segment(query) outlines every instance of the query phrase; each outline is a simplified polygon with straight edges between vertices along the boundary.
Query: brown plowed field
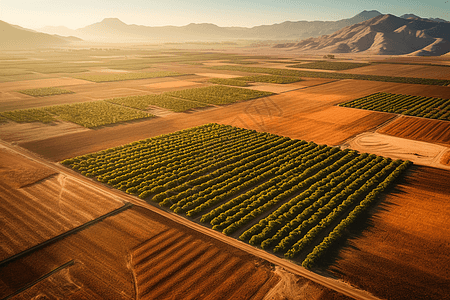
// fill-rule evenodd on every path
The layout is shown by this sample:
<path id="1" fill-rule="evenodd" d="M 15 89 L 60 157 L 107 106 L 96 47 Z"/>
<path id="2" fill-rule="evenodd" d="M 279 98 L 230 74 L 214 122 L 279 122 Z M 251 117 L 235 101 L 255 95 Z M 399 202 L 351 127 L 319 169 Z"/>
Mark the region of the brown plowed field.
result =
<path id="1" fill-rule="evenodd" d="M 261 299 L 274 283 L 270 280 L 274 275 L 268 268 L 260 268 L 252 261 L 244 261 L 238 257 L 233 256 L 213 245 L 199 240 L 192 236 L 176 230 L 170 229 L 149 240 L 134 250 L 131 255 L 131 263 L 136 282 L 138 299 L 249 299 Z M 264 289 L 265 293 L 260 293 L 259 297 L 253 297 L 260 289 Z M 219 287 L 215 283 L 220 283 Z"/>
<path id="2" fill-rule="evenodd" d="M 449 165 L 450 167 L 450 151 L 447 151 L 442 157 L 441 159 L 441 163 L 445 165 Z"/>
<path id="3" fill-rule="evenodd" d="M 360 236 L 352 239 L 348 246 L 340 252 L 338 262 L 331 268 L 334 272 L 345 280 L 382 298 L 395 300 L 406 299 L 449 299 L 450 291 L 450 237 L 450 222 L 448 217 L 450 213 L 450 191 L 449 186 L 450 171 L 424 167 L 416 167 L 387 195 L 371 219 L 369 226 Z"/>
<path id="4" fill-rule="evenodd" d="M 76 181 L 72 178 L 61 175 L 37 162 L 29 160 L 0 147 L 0 217 L 2 224 L 0 228 L 0 261 L 67 231 L 82 224 L 123 206 L 122 202 L 99 193 L 83 184 Z"/>
<path id="5" fill-rule="evenodd" d="M 421 118 L 405 116 L 401 116 L 400 118 L 378 130 L 379 133 L 410 139 L 447 145 L 450 145 L 450 122 L 446 121 L 425 119 L 426 118 Z"/>
<path id="6" fill-rule="evenodd" d="M 134 299 L 137 292 L 139 299 L 263 299 L 265 295 L 279 280 L 267 263 L 248 254 L 169 221 L 143 208 L 134 207 L 43 249 L 4 267 L 0 271 L 0 297 L 4 297 L 25 284 L 40 277 L 56 267 L 74 259 L 76 264 L 53 276 L 69 285 L 64 295 L 60 285 L 52 285 L 46 280 L 12 299 L 31 299 L 39 294 L 48 297 L 55 294 L 61 295 L 63 299 Z M 24 266 L 29 268 L 28 276 L 22 276 Z"/>
<path id="7" fill-rule="evenodd" d="M 443 66 L 417 65 L 388 64 L 376 64 L 372 65 L 343 71 L 339 71 L 339 73 L 357 74 L 368 75 L 408 77 L 424 78 L 439 79 L 446 79 L 450 78 L 450 68 Z"/>

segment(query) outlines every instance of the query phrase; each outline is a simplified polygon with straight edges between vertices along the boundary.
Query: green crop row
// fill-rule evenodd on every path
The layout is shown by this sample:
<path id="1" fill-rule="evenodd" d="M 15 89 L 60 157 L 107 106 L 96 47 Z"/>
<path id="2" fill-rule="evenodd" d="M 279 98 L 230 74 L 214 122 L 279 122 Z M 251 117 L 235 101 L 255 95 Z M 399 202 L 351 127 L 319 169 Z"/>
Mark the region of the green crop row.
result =
<path id="1" fill-rule="evenodd" d="M 270 74 L 274 75 L 303 77 L 312 78 L 343 79 L 351 79 L 364 80 L 388 82 L 406 83 L 413 84 L 435 85 L 446 86 L 450 85 L 450 80 L 433 79 L 423 78 L 401 77 L 366 75 L 339 73 L 309 71 L 305 71 L 286 69 L 256 67 L 252 67 L 229 65 L 222 66 L 218 66 L 208 67 L 209 69 L 222 70 L 236 71 L 254 73 Z"/>
<path id="2" fill-rule="evenodd" d="M 212 78 L 208 80 L 208 82 L 216 84 L 226 85 L 230 86 L 234 86 L 247 87 L 248 85 L 248 83 L 242 80 L 240 80 L 233 78 Z"/>
<path id="3" fill-rule="evenodd" d="M 450 99 L 446 99 L 430 97 L 416 96 L 400 94 L 382 93 L 376 93 L 347 102 L 339 104 L 339 106 L 363 109 L 400 114 L 428 118 L 450 121 Z"/>
<path id="4" fill-rule="evenodd" d="M 92 128 L 111 124 L 145 118 L 154 117 L 147 113 L 128 108 L 103 101 L 94 101 L 96 102 L 91 102 L 52 106 L 40 108 L 20 110 L 10 111 L 1 113 L 2 116 L 16 122 L 35 122 L 50 123 L 55 121 L 57 117 L 63 120 L 75 123 L 88 128 Z"/>
<path id="5" fill-rule="evenodd" d="M 183 112 L 191 109 L 203 107 L 208 106 L 202 103 L 185 100 L 172 97 L 165 94 L 151 94 L 153 95 L 133 96 L 126 97 L 120 98 L 116 98 L 107 100 L 105 101 L 109 102 L 143 110 L 147 109 L 151 105 L 152 105 L 171 110 L 177 112 Z"/>
<path id="6" fill-rule="evenodd" d="M 223 86 L 208 86 L 208 87 L 188 89 L 177 91 L 169 92 L 165 93 L 166 95 L 190 100 L 197 101 L 204 103 L 220 105 L 233 103 L 257 98 L 271 95 L 274 93 L 233 87 Z"/>
<path id="7" fill-rule="evenodd" d="M 362 67 L 371 65 L 368 63 L 363 63 L 345 62 L 323 61 L 314 61 L 314 62 L 291 65 L 287 67 L 298 68 L 312 69 L 331 70 L 345 70 Z"/>
<path id="8" fill-rule="evenodd" d="M 293 83 L 295 82 L 302 81 L 302 79 L 298 77 L 287 76 L 269 75 L 252 75 L 254 76 L 249 76 L 237 77 L 234 79 L 238 80 L 254 82 L 262 82 L 267 83 L 284 84 Z"/>
<path id="9" fill-rule="evenodd" d="M 159 71 L 157 72 L 153 72 L 131 73 L 125 73 L 103 74 L 85 74 L 74 76 L 74 78 L 86 80 L 96 82 L 103 82 L 120 81 L 131 80 L 146 79 L 153 78 L 170 77 L 186 75 L 187 74 L 182 74 L 177 72 L 165 71 Z"/>
<path id="10" fill-rule="evenodd" d="M 284 254 L 288 258 L 308 257 L 304 264 L 309 269 L 344 233 L 341 223 L 347 228 L 361 212 L 367 209 L 379 196 L 411 163 L 337 148 L 229 126 L 214 124 L 208 124 L 197 127 L 66 160 L 62 163 L 88 176 L 126 192 L 168 208 L 176 213 L 199 219 L 204 224 L 227 235 L 234 235 L 242 240 L 266 250 Z M 332 240 L 322 238 L 330 235 Z"/>
<path id="11" fill-rule="evenodd" d="M 53 87 L 47 87 L 45 88 L 40 88 L 23 90 L 17 91 L 20 92 L 20 93 L 36 97 L 50 96 L 52 95 L 71 94 L 75 92 L 59 88 Z"/>

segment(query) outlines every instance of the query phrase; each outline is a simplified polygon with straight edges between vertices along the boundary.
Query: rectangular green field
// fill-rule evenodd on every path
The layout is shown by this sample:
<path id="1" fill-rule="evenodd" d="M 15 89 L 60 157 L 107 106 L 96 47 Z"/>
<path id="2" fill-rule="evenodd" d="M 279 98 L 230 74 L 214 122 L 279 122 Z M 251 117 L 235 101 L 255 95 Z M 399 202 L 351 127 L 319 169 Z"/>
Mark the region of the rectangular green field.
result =
<path id="1" fill-rule="evenodd" d="M 89 128 L 93 128 L 101 126 L 134 120 L 153 117 L 153 115 L 144 112 L 103 101 L 96 101 L 94 102 L 89 102 L 54 106 L 22 110 L 9 111 L 1 113 L 2 116 L 16 122 L 26 122 L 24 123 L 35 122 L 50 123 L 56 121 L 56 118 L 71 122 Z"/>
<path id="2" fill-rule="evenodd" d="M 40 88 L 23 90 L 19 90 L 18 92 L 31 96 L 38 97 L 49 96 L 53 95 L 70 94 L 74 93 L 75 92 L 71 91 L 55 87 L 49 87 L 45 88 Z"/>
<path id="3" fill-rule="evenodd" d="M 346 107 L 371 110 L 376 111 L 394 113 L 419 117 L 420 117 L 450 121 L 450 99 L 446 99 L 430 97 L 416 96 L 400 94 L 384 93 L 376 93 L 347 102 L 338 105 L 342 107 Z"/>
<path id="4" fill-rule="evenodd" d="M 133 73 L 126 73 L 104 74 L 85 74 L 74 76 L 74 78 L 81 79 L 96 82 L 101 82 L 122 81 L 129 80 L 148 79 L 153 78 L 170 77 L 187 75 L 182 73 L 167 71 L 161 71 L 157 72 L 153 72 Z"/>
<path id="5" fill-rule="evenodd" d="M 407 83 L 414 84 L 435 85 L 446 86 L 450 85 L 450 80 L 432 79 L 424 78 L 402 77 L 383 76 L 371 75 L 364 75 L 352 74 L 311 71 L 305 71 L 286 69 L 271 68 L 228 65 L 221 66 L 208 67 L 209 69 L 220 70 L 238 71 L 241 72 L 256 73 L 269 74 L 283 76 L 291 76 L 313 78 L 340 79 L 347 79 L 366 80 L 388 82 Z"/>
<path id="6" fill-rule="evenodd" d="M 289 259 L 296 259 L 307 268 L 313 268 L 322 256 L 340 240 L 359 216 L 375 204 L 382 192 L 392 185 L 410 163 L 338 148 L 225 125 L 209 124 L 66 160 L 61 163 L 85 175 L 146 200 L 158 203 L 162 207 L 200 222 L 207 226 L 269 251 L 282 254 Z"/>
<path id="7" fill-rule="evenodd" d="M 363 63 L 343 62 L 321 61 L 314 61 L 316 62 L 304 63 L 300 64 L 290 65 L 287 67 L 296 68 L 314 69 L 329 70 L 345 70 L 362 67 L 371 65 L 369 64 L 371 63 Z"/>
<path id="8" fill-rule="evenodd" d="M 207 87 L 197 88 L 182 90 L 181 91 L 167 92 L 166 95 L 200 102 L 204 103 L 220 105 L 233 103 L 257 98 L 271 95 L 274 93 L 233 87 L 223 86 L 211 86 Z"/>
<path id="9" fill-rule="evenodd" d="M 197 102 L 175 98 L 164 94 L 159 94 L 155 95 L 133 96 L 127 97 L 110 99 L 105 101 L 143 110 L 147 109 L 151 105 L 152 105 L 167 109 L 177 112 L 183 112 L 188 110 L 198 108 L 205 107 L 208 105 Z"/>

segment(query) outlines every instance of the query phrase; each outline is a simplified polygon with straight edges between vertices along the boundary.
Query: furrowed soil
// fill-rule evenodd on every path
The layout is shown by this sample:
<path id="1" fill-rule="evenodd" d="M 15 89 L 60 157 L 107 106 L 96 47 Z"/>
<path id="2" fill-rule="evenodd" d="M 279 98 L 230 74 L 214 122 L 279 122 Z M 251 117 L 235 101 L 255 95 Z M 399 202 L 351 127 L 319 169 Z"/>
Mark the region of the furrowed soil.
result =
<path id="1" fill-rule="evenodd" d="M 450 237 L 448 233 L 450 229 L 450 194 L 449 185 L 450 171 L 441 170 L 427 167 L 414 167 L 396 187 L 393 191 L 387 194 L 371 218 L 367 229 L 361 234 L 351 239 L 340 253 L 336 262 L 331 268 L 332 272 L 351 284 L 368 291 L 381 298 L 397 300 L 404 299 L 448 299 L 450 292 Z"/>
<path id="2" fill-rule="evenodd" d="M 0 261 L 19 253 L 25 250 L 107 213 L 122 206 L 122 202 L 107 196 L 103 195 L 70 177 L 63 176 L 37 162 L 25 158 L 2 147 L 0 151 L 0 217 L 2 224 L 0 231 Z"/>
<path id="3" fill-rule="evenodd" d="M 450 145 L 450 121 L 433 120 L 422 118 L 402 116 L 400 118 L 378 130 L 379 133 L 410 139 L 445 145 Z"/>
<path id="4" fill-rule="evenodd" d="M 273 133 L 293 138 L 331 145 L 338 145 L 359 133 L 374 130 L 396 116 L 393 114 L 338 107 L 334 105 L 373 93 L 383 91 L 424 95 L 439 97 L 449 92 L 447 87 L 428 86 L 351 80 L 342 80 L 304 88 L 272 96 L 215 108 L 185 113 L 179 113 L 144 121 L 113 126 L 34 141 L 25 142 L 20 145 L 47 158 L 56 161 L 96 151 L 171 132 L 213 122 Z M 12 142 L 20 139 L 21 132 L 17 132 L 17 135 L 5 140 Z"/>
<path id="5" fill-rule="evenodd" d="M 129 299 L 137 297 L 143 299 L 261 299 L 280 280 L 268 263 L 251 255 L 171 222 L 143 208 L 135 207 L 109 218 L 85 230 L 31 254 L 2 268 L 0 272 L 0 297 L 5 297 L 26 283 L 40 277 L 55 268 L 73 259 L 76 263 L 59 276 L 70 287 L 65 289 L 60 285 L 52 285 L 45 280 L 34 287 L 20 294 L 12 299 L 31 299 L 38 296 L 50 298 L 56 294 L 65 299 Z M 30 270 L 23 276 L 25 266 Z"/>

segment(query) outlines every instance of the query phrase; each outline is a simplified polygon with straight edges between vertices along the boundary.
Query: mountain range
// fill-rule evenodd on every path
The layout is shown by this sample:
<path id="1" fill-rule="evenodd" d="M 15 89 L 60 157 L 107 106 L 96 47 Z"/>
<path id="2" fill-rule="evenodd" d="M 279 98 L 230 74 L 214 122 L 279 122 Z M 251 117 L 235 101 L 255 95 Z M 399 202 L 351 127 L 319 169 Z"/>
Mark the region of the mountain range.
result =
<path id="1" fill-rule="evenodd" d="M 81 41 L 81 39 L 71 36 L 68 37 L 56 35 L 51 35 L 20 27 L 21 26 L 12 25 L 2 21 L 0 21 L 0 49 L 17 49 L 24 48 L 47 47 L 61 46 L 68 45 L 73 42 L 77 41 Z"/>
<path id="2" fill-rule="evenodd" d="M 306 39 L 296 43 L 288 43 L 275 45 L 278 48 L 285 48 L 300 51 L 320 53 L 361 53 L 387 55 L 405 55 L 430 56 L 441 55 L 450 52 L 450 22 L 433 21 L 433 20 L 409 16 L 407 19 L 387 14 L 378 16 L 366 21 L 346 27 L 332 34 L 319 37 Z"/>
<path id="3" fill-rule="evenodd" d="M 352 18 L 335 21 L 288 21 L 277 24 L 256 26 L 251 28 L 243 27 L 220 27 L 216 25 L 207 23 L 198 24 L 192 23 L 185 26 L 167 26 L 153 27 L 138 25 L 129 25 L 116 18 L 107 18 L 99 22 L 76 30 L 72 30 L 62 26 L 41 28 L 40 32 L 13 25 L 0 21 L 0 48 L 54 47 L 68 45 L 72 42 L 86 41 L 105 42 L 172 42 L 242 40 L 288 41 L 290 42 L 278 44 L 274 47 L 303 51 L 314 51 L 334 53 L 363 52 L 374 54 L 391 54 L 438 55 L 450 52 L 450 22 L 440 19 L 425 19 L 412 14 L 407 14 L 397 17 L 389 14 L 384 15 L 375 10 L 361 12 Z"/>
<path id="4" fill-rule="evenodd" d="M 251 28 L 243 27 L 220 27 L 214 24 L 204 23 L 199 24 L 193 23 L 183 26 L 167 26 L 153 27 L 138 25 L 128 25 L 116 18 L 107 18 L 100 22 L 92 24 L 83 28 L 73 30 L 63 27 L 45 27 L 38 30 L 48 34 L 70 35 L 75 36 L 87 41 L 134 42 L 173 42 L 226 40 L 235 39 L 278 40 L 300 39 L 319 36 L 332 33 L 340 29 L 372 18 L 381 14 L 377 11 L 364 11 L 351 18 L 337 21 L 288 21 L 278 24 L 256 26 Z"/>

